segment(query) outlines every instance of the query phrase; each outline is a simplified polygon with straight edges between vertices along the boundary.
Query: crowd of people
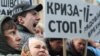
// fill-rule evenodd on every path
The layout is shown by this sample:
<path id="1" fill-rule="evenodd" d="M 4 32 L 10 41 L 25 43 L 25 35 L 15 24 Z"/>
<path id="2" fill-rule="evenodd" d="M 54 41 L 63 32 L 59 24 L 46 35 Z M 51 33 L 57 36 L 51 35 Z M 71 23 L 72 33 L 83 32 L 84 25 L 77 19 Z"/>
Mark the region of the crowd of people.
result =
<path id="1" fill-rule="evenodd" d="M 35 5 L 31 5 L 28 3 L 23 3 L 16 5 L 13 9 L 14 14 L 11 16 L 0 16 L 0 56 L 2 55 L 3 56 L 15 56 L 13 55 L 18 56 L 65 56 L 63 55 L 70 56 L 84 56 L 86 52 L 86 56 L 100 56 L 100 43 L 96 42 L 92 40 L 83 39 L 78 37 L 76 37 L 70 40 L 66 38 L 67 39 L 63 40 L 63 38 L 45 38 L 43 35 L 44 30 L 43 29 L 39 23 L 40 19 L 41 20 L 38 14 L 43 8 L 43 5 L 41 4 Z M 65 42 L 65 44 L 63 42 L 64 40 Z M 65 45 L 65 49 L 64 48 L 64 44 Z M 64 49 L 65 51 L 65 55 L 64 53 Z"/>

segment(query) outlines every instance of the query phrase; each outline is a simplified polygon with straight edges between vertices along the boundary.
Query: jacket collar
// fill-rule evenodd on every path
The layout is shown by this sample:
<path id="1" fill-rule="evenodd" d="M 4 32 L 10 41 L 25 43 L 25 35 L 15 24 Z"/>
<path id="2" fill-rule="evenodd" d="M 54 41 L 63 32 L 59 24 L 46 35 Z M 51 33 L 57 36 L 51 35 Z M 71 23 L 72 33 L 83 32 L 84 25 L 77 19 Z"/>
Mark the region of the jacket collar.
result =
<path id="1" fill-rule="evenodd" d="M 17 27 L 19 31 L 28 32 L 26 33 L 31 33 L 25 26 L 18 24 Z"/>

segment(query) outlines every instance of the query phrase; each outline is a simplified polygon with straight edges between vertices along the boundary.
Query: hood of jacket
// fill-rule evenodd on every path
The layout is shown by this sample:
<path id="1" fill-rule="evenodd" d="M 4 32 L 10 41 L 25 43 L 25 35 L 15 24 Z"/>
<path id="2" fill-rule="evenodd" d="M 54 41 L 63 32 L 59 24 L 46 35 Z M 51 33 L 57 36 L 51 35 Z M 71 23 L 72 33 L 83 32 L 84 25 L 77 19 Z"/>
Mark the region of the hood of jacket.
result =
<path id="1" fill-rule="evenodd" d="M 5 54 L 3 55 L 11 54 L 15 54 L 20 52 L 16 50 L 8 45 L 8 44 L 5 37 L 4 37 L 2 28 L 2 24 L 5 20 L 9 20 L 13 19 L 9 16 L 0 16 L 0 54 Z"/>

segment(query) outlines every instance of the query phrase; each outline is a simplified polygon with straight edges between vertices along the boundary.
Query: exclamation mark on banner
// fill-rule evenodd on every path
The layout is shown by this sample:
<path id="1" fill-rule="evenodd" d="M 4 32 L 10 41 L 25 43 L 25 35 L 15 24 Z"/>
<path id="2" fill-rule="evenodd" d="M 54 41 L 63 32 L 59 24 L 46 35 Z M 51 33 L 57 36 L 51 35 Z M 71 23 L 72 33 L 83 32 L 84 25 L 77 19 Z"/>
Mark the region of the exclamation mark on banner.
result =
<path id="1" fill-rule="evenodd" d="M 89 16 L 89 6 L 88 4 L 87 9 L 86 20 L 86 22 L 88 22 Z"/>
<path id="2" fill-rule="evenodd" d="M 82 33 L 82 29 L 81 31 L 82 27 L 82 20 L 79 20 L 79 28 L 80 28 L 79 32 Z"/>
<path id="3" fill-rule="evenodd" d="M 86 14 L 86 8 L 84 6 L 84 14 L 83 12 L 84 16 L 84 21 L 87 21 L 85 20 Z"/>

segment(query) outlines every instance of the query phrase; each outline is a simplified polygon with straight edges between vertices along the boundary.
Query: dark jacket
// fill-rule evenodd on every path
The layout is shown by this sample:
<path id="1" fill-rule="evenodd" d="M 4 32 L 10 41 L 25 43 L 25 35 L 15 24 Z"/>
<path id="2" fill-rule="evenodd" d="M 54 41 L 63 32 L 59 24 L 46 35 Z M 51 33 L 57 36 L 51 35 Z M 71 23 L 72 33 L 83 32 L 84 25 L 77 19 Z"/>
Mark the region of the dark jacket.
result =
<path id="1" fill-rule="evenodd" d="M 27 28 L 21 25 L 17 24 L 17 27 L 22 38 L 21 41 L 21 49 L 23 45 L 27 40 L 29 39 L 27 38 L 34 37 L 34 34 L 30 32 Z"/>
<path id="2" fill-rule="evenodd" d="M 78 53 L 75 49 L 72 42 L 69 42 L 67 45 L 67 56 L 84 56 L 84 52 L 83 54 Z M 87 56 L 95 56 L 95 54 L 91 51 L 88 49 L 87 50 Z"/>
<path id="3" fill-rule="evenodd" d="M 8 16 L 0 16 L 0 56 L 3 55 L 5 56 L 9 54 L 20 54 L 20 51 L 16 50 L 8 45 L 8 44 L 5 37 L 4 36 L 2 30 L 2 25 L 3 21 L 7 18 L 7 20 L 8 20 L 12 19 L 9 17 L 8 19 Z"/>

